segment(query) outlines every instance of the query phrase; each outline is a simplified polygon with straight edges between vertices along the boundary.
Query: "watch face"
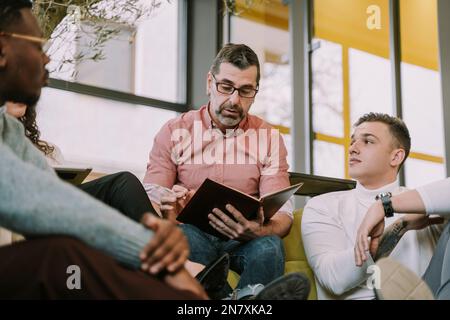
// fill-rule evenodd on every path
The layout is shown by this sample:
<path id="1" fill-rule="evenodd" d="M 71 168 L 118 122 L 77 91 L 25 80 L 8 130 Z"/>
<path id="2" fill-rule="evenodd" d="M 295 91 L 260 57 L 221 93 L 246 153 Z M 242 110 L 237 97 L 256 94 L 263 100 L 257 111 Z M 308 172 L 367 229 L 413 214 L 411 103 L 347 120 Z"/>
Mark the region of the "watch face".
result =
<path id="1" fill-rule="evenodd" d="M 392 196 L 390 192 L 384 192 L 379 194 L 378 194 L 375 199 L 375 200 L 379 200 L 384 197 L 390 197 Z"/>

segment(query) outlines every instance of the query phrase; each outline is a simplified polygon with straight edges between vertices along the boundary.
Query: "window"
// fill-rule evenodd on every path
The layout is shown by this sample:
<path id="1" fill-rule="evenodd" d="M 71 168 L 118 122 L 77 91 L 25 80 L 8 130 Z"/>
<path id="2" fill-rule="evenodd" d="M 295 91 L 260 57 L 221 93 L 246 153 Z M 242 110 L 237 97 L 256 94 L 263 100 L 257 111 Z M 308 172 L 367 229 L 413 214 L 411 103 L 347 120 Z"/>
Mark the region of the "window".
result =
<path id="1" fill-rule="evenodd" d="M 292 149 L 290 140 L 291 102 L 291 82 L 290 67 L 288 59 L 289 49 L 289 8 L 280 0 L 253 2 L 251 7 L 247 6 L 245 0 L 236 0 L 236 15 L 230 16 L 230 42 L 248 44 L 256 53 L 260 61 L 261 71 L 260 89 L 250 112 L 262 118 L 277 128 L 283 134 L 285 143 L 288 150 L 288 163 L 292 164 Z"/>
<path id="2" fill-rule="evenodd" d="M 314 140 L 313 149 L 314 173 L 348 178 L 348 149 L 352 126 L 360 116 L 368 112 L 394 113 L 393 102 L 392 63 L 390 59 L 389 34 L 389 0 L 314 0 L 314 15 L 312 67 L 312 104 Z M 442 108 L 438 64 L 437 1 L 399 0 L 400 30 L 402 116 L 408 126 L 412 139 L 412 151 L 405 165 L 406 186 L 413 187 L 434 180 L 445 177 Z M 337 168 L 336 163 L 342 164 L 345 168 Z"/>
<path id="3" fill-rule="evenodd" d="M 312 55 L 312 108 L 314 139 L 313 148 L 314 174 L 331 176 L 341 178 L 348 177 L 348 150 L 352 125 L 360 116 L 369 111 L 384 112 L 392 114 L 389 50 L 389 27 L 388 0 L 360 0 L 356 1 L 340 0 L 314 0 L 314 6 L 313 43 L 315 48 Z M 379 11 L 378 28 L 369 27 L 367 10 L 368 6 L 375 6 Z"/>
<path id="4" fill-rule="evenodd" d="M 176 0 L 172 1 L 163 1 L 157 6 L 150 10 L 143 4 L 145 15 L 137 20 L 129 18 L 129 11 L 115 7 L 116 13 L 120 18 L 120 22 L 108 22 L 94 23 L 90 21 L 78 20 L 73 12 L 64 18 L 52 34 L 53 41 L 49 51 L 52 61 L 48 66 L 52 78 L 118 91 L 155 99 L 178 103 L 186 103 L 186 85 L 185 81 L 186 55 L 185 41 L 187 28 L 186 17 L 186 0 Z M 107 40 L 96 44 L 99 39 L 95 36 L 102 25 L 106 32 L 112 31 L 112 36 L 105 36 Z M 104 0 L 99 4 L 104 7 L 109 7 L 114 0 Z M 87 49 L 92 47 L 101 48 L 101 52 L 92 52 Z"/>
<path id="5" fill-rule="evenodd" d="M 415 187 L 436 180 L 445 178 L 443 121 L 440 79 L 438 61 L 437 1 L 400 0 L 400 9 L 401 53 L 401 68 L 402 102 L 404 119 L 409 128 L 412 140 L 412 151 L 410 157 L 405 163 L 405 170 L 406 186 Z M 424 172 L 428 174 L 420 174 Z"/>
<path id="6" fill-rule="evenodd" d="M 50 88 L 45 88 L 38 106 L 38 113 L 37 122 L 42 133 L 42 138 L 60 148 L 65 161 L 82 165 L 92 166 L 95 172 L 110 173 L 125 170 L 132 171 L 138 178 L 143 178 L 154 137 L 164 123 L 177 116 L 176 112 L 145 106 L 134 105 Z"/>
<path id="7" fill-rule="evenodd" d="M 110 26 L 117 31 L 104 45 L 102 59 L 73 59 L 94 39 L 91 32 L 96 30 L 97 25 L 84 21 L 76 21 L 69 15 L 59 25 L 52 35 L 56 37 L 50 49 L 52 61 L 48 67 L 52 78 L 51 87 L 44 89 L 37 109 L 38 113 L 37 121 L 42 133 L 42 138 L 60 148 L 66 161 L 83 165 L 92 166 L 96 172 L 109 173 L 125 170 L 131 171 L 141 179 L 144 175 L 154 137 L 164 123 L 177 116 L 177 111 L 187 111 L 186 98 L 186 43 L 187 23 L 186 0 L 161 1 L 161 5 L 136 23 L 111 23 Z M 112 3 L 120 3 L 115 0 L 105 0 L 100 3 L 110 9 Z M 128 19 L 125 12 L 118 10 L 124 14 L 124 22 Z"/>

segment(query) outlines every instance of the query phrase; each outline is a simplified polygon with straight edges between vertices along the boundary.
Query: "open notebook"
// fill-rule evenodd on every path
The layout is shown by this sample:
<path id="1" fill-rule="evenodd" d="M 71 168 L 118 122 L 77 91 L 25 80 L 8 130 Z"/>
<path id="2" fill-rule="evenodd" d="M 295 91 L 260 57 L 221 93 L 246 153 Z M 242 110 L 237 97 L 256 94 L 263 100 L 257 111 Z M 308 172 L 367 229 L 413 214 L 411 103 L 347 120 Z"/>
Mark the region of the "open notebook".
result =
<path id="1" fill-rule="evenodd" d="M 209 223 L 208 215 L 215 208 L 217 208 L 234 219 L 232 215 L 225 209 L 226 204 L 231 204 L 245 216 L 249 220 L 255 219 L 260 206 L 264 208 L 265 221 L 269 220 L 289 199 L 302 185 L 302 182 L 263 196 L 259 199 L 246 194 L 240 191 L 214 181 L 209 179 L 206 179 L 177 217 L 178 221 L 185 223 L 193 224 L 205 232 L 209 233 L 223 239 L 227 238 L 214 229 Z"/>

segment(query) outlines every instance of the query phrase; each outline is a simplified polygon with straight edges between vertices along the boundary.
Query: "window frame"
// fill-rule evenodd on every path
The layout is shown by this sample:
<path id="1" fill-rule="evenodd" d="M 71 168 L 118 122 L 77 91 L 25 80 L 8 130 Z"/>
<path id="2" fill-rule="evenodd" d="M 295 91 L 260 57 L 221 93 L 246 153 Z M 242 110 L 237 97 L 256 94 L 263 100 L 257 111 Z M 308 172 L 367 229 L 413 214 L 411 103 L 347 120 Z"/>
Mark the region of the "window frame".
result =
<path id="1" fill-rule="evenodd" d="M 49 79 L 48 87 L 50 88 L 62 90 L 116 101 L 163 109 L 181 113 L 186 112 L 190 109 L 187 101 L 188 79 L 188 68 L 186 67 L 188 63 L 188 52 L 190 44 L 188 40 L 188 19 L 189 11 L 188 0 L 179 0 L 178 11 L 178 16 L 180 20 L 178 31 L 178 43 L 180 50 L 178 57 L 181 68 L 181 73 L 177 78 L 177 83 L 179 90 L 180 103 L 148 97 L 106 88 L 53 78 Z"/>

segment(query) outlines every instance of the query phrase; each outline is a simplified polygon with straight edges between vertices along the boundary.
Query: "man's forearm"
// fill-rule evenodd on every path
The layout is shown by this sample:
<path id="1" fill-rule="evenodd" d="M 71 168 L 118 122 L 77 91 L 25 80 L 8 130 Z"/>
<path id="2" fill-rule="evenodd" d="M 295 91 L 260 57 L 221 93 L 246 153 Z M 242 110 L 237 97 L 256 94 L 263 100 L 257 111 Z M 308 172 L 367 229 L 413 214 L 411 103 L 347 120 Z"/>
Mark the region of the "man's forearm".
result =
<path id="1" fill-rule="evenodd" d="M 374 261 L 378 260 L 389 255 L 394 249 L 400 240 L 407 230 L 407 223 L 401 218 L 400 218 L 387 228 L 383 234 L 377 251 L 374 257 Z"/>
<path id="2" fill-rule="evenodd" d="M 393 208 L 396 213 L 404 213 L 408 214 L 417 213 L 425 213 L 425 206 L 423 201 L 419 194 L 416 190 L 409 190 L 396 195 L 391 198 Z"/>

